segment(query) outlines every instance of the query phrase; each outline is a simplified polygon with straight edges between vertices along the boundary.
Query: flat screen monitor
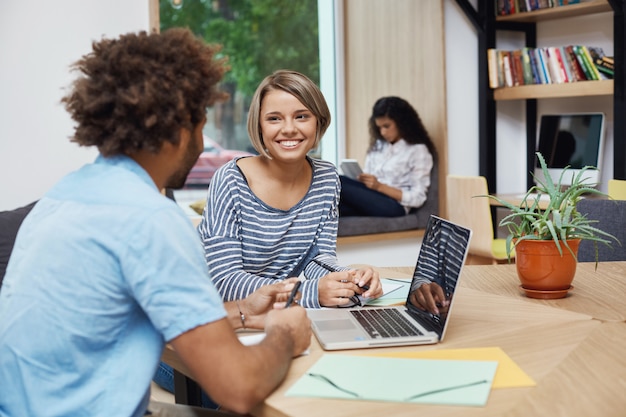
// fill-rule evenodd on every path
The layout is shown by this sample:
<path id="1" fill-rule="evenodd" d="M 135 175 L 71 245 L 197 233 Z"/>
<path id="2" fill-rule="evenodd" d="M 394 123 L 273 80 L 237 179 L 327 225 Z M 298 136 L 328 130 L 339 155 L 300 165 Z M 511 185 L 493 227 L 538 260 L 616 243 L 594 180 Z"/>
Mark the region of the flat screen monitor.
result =
<path id="1" fill-rule="evenodd" d="M 602 157 L 604 146 L 604 123 L 605 115 L 601 113 L 580 113 L 576 114 L 541 115 L 537 150 L 543 155 L 552 178 L 555 183 L 558 181 L 564 168 L 569 165 L 568 173 L 562 177 L 562 186 L 571 185 L 572 179 L 586 166 L 592 166 L 596 169 L 586 171 L 584 176 L 589 186 L 597 186 L 600 180 L 600 172 L 602 168 Z M 537 157 L 534 174 L 537 179 L 545 181 Z"/>

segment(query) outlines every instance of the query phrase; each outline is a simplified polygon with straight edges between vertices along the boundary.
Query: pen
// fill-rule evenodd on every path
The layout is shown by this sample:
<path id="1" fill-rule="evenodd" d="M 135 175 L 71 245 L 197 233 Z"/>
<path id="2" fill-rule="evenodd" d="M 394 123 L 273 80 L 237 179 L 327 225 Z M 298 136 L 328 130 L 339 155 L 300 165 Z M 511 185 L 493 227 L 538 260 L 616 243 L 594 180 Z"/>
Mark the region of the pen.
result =
<path id="1" fill-rule="evenodd" d="M 331 272 L 340 272 L 343 271 L 335 267 L 317 259 L 313 259 L 313 262 L 326 269 Z M 368 285 L 364 285 L 361 287 L 359 287 L 365 291 L 369 290 L 369 286 Z"/>
<path id="2" fill-rule="evenodd" d="M 302 283 L 301 281 L 297 281 L 294 285 L 294 288 L 293 288 L 289 297 L 286 303 L 286 304 L 285 308 L 289 308 L 290 306 L 293 302 L 300 287 Z"/>

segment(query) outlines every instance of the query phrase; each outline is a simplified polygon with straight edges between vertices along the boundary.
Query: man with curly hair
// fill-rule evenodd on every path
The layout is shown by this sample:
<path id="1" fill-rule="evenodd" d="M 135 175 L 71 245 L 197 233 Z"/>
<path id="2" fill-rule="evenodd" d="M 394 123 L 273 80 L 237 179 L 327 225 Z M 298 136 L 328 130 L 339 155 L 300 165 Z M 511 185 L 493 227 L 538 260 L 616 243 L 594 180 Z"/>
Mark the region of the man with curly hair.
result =
<path id="1" fill-rule="evenodd" d="M 149 388 L 165 342 L 170 343 L 204 389 L 226 410 L 245 414 L 272 392 L 284 378 L 292 358 L 302 353 L 310 344 L 310 324 L 303 307 L 283 308 L 295 281 L 288 280 L 261 288 L 242 301 L 223 303 L 207 272 L 202 245 L 192 225 L 181 209 L 158 190 L 180 187 L 202 149 L 206 107 L 226 97 L 216 87 L 226 70 L 224 59 L 215 58 L 219 47 L 207 45 L 185 29 L 171 29 L 161 34 L 133 33 L 93 42 L 93 50 L 73 65 L 81 73 L 63 102 L 76 123 L 73 141 L 82 146 L 96 146 L 100 154 L 95 161 L 66 176 L 40 199 L 21 225 L 0 295 L 0 416 L 76 416 L 209 415 L 226 413 L 149 402 Z M 242 327 L 265 328 L 266 338 L 256 346 L 242 346 L 233 329 Z"/>

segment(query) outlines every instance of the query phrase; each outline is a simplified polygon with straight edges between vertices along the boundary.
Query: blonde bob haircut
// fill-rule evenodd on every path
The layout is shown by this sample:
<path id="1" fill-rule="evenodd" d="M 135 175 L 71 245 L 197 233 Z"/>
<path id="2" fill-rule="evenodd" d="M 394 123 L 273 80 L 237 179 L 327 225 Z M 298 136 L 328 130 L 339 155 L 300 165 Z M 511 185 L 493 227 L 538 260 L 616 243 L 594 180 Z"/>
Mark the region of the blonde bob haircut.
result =
<path id="1" fill-rule="evenodd" d="M 248 115 L 247 124 L 248 133 L 252 144 L 259 154 L 270 159 L 272 159 L 264 144 L 261 131 L 260 120 L 261 103 L 268 92 L 274 90 L 281 90 L 292 95 L 300 101 L 317 119 L 317 128 L 314 148 L 318 146 L 331 121 L 331 116 L 325 99 L 322 93 L 316 84 L 307 77 L 299 72 L 288 70 L 277 70 L 262 81 L 253 95 Z"/>

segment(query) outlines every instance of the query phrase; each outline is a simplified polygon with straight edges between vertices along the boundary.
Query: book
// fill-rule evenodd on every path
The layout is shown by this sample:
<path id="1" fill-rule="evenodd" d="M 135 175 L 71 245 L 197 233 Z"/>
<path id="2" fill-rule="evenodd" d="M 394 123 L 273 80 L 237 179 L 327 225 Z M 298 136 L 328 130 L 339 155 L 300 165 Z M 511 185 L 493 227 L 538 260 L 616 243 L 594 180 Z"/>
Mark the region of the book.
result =
<path id="1" fill-rule="evenodd" d="M 614 63 L 614 57 L 605 56 L 601 59 L 612 66 L 613 69 Z"/>
<path id="2" fill-rule="evenodd" d="M 593 78 L 594 80 L 598 80 L 602 79 L 599 72 L 597 68 L 593 62 L 593 59 L 590 53 L 588 48 L 586 46 L 582 45 L 583 46 L 580 46 L 584 58 L 588 63 L 591 74 L 592 72 Z"/>
<path id="3" fill-rule="evenodd" d="M 570 65 L 565 49 L 566 48 L 562 46 L 558 48 L 557 52 L 558 56 L 560 59 L 563 69 L 565 70 L 568 81 L 569 82 L 573 82 L 577 81 L 575 74 L 574 75 L 573 70 Z"/>
<path id="4" fill-rule="evenodd" d="M 614 64 L 613 60 L 609 57 L 605 57 L 597 58 L 594 63 L 599 71 L 604 74 L 609 78 L 614 78 Z"/>
<path id="5" fill-rule="evenodd" d="M 521 50 L 521 58 L 523 67 L 524 83 L 525 85 L 529 85 L 536 84 L 535 80 L 531 66 L 529 52 L 527 46 Z"/>
<path id="6" fill-rule="evenodd" d="M 497 50 L 493 48 L 489 48 L 487 51 L 488 68 L 489 82 L 489 86 L 492 88 L 496 88 L 500 87 L 498 73 L 498 61 L 497 54 L 498 54 Z"/>
<path id="7" fill-rule="evenodd" d="M 550 77 L 553 83 L 557 84 L 564 83 L 565 81 L 561 72 L 561 69 L 557 60 L 556 54 L 553 47 L 545 47 L 545 53 L 547 57 L 548 63 L 548 68 L 550 73 Z"/>
<path id="8" fill-rule="evenodd" d="M 357 180 L 359 174 L 363 172 L 357 160 L 353 159 L 343 159 L 340 164 L 341 169 L 344 175 L 352 179 Z"/>
<path id="9" fill-rule="evenodd" d="M 572 45 L 569 45 L 564 47 L 566 54 L 567 60 L 577 82 L 578 81 L 585 81 L 586 77 L 583 69 L 580 63 L 577 58 Z"/>
<path id="10" fill-rule="evenodd" d="M 548 84 L 552 84 L 552 77 L 550 77 L 550 73 L 548 59 L 545 48 L 537 48 L 537 54 L 539 57 L 539 61 L 541 65 L 541 69 L 545 78 L 546 82 L 544 83 Z"/>
<path id="11" fill-rule="evenodd" d="M 594 75 L 591 70 L 590 68 L 590 64 L 584 56 L 584 54 L 582 51 L 580 46 L 574 44 L 573 49 L 576 55 L 576 57 L 585 75 L 585 79 L 588 80 L 594 80 Z"/>
<path id="12" fill-rule="evenodd" d="M 514 74 L 515 78 L 514 83 L 515 86 L 524 85 L 525 81 L 524 69 L 523 67 L 521 50 L 518 49 L 511 52 L 513 65 L 514 65 Z"/>
<path id="13" fill-rule="evenodd" d="M 594 62 L 596 60 L 594 59 L 603 58 L 605 55 L 603 49 L 599 47 L 588 46 L 587 49 Z"/>
<path id="14" fill-rule="evenodd" d="M 528 48 L 527 52 L 529 57 L 532 72 L 533 76 L 534 84 L 542 84 L 542 82 L 538 67 L 537 66 L 537 60 L 534 48 Z"/>
<path id="15" fill-rule="evenodd" d="M 514 56 L 512 51 L 506 51 L 505 54 L 506 57 L 508 62 L 508 69 L 511 75 L 511 85 L 509 86 L 518 86 L 519 84 L 519 79 L 516 73 L 517 69 L 517 67 L 514 60 Z M 506 66 L 505 69 L 507 68 Z"/>
<path id="16" fill-rule="evenodd" d="M 610 79 L 614 77 L 614 62 L 612 58 L 606 57 L 602 48 L 598 47 L 588 46 L 587 49 L 594 65 L 600 74 L 604 78 Z"/>
<path id="17" fill-rule="evenodd" d="M 540 82 L 540 84 L 547 84 L 547 82 L 542 65 L 540 55 L 538 48 L 533 48 L 531 51 L 531 62 L 534 63 Z"/>
<path id="18" fill-rule="evenodd" d="M 497 0 L 496 7 L 496 11 L 497 15 L 506 15 L 505 2 L 507 0 Z"/>
<path id="19" fill-rule="evenodd" d="M 514 84 L 510 59 L 508 52 L 504 51 L 503 54 L 503 69 L 505 80 L 505 86 L 510 87 L 514 86 Z"/>
<path id="20" fill-rule="evenodd" d="M 498 83 L 499 87 L 504 87 L 505 85 L 504 63 L 503 62 L 504 51 L 501 50 L 497 50 L 496 56 L 497 60 L 497 69 Z"/>

